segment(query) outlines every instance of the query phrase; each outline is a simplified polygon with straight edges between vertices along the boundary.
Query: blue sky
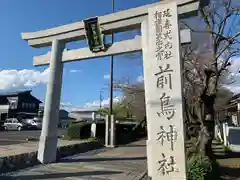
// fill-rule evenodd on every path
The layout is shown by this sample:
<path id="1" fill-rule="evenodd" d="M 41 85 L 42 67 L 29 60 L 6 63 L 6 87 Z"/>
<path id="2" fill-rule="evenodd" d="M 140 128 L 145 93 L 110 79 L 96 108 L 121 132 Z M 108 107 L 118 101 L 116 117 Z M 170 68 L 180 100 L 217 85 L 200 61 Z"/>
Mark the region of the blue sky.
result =
<path id="1" fill-rule="evenodd" d="M 37 31 L 82 20 L 89 17 L 96 16 L 100 16 L 111 13 L 111 0 L 31 0 L 26 0 L 22 1 L 16 0 L 0 0 L 0 20 L 1 24 L 0 29 L 1 42 L 0 47 L 1 51 L 0 70 L 0 91 L 10 91 L 32 89 L 35 96 L 44 102 L 46 89 L 46 83 L 48 75 L 47 66 L 43 67 L 33 67 L 33 56 L 41 55 L 51 50 L 47 48 L 36 49 L 28 46 L 26 42 L 21 39 L 20 32 L 30 32 Z M 109 57 L 98 59 L 72 62 L 64 65 L 64 72 L 63 81 L 61 102 L 69 107 L 84 107 L 84 105 L 99 105 L 99 100 L 100 90 L 103 91 L 104 104 L 107 104 L 109 94 L 107 85 L 109 81 L 107 78 L 109 71 Z M 142 58 L 138 53 L 133 56 L 123 55 L 114 57 L 114 78 L 119 79 L 127 77 L 134 81 L 141 79 L 143 73 Z M 160 0 L 115 0 L 115 11 L 123 10 L 156 2 Z M 138 32 L 134 31 L 132 32 L 116 34 L 116 41 L 129 38 L 133 38 Z M 87 42 L 75 42 L 66 44 L 67 49 L 73 49 L 83 47 Z M 235 84 L 238 91 L 240 82 Z M 115 92 L 114 96 L 120 96 L 119 92 Z M 238 66 L 238 60 L 234 65 Z"/>
<path id="2" fill-rule="evenodd" d="M 46 67 L 33 67 L 32 57 L 38 55 L 48 52 L 50 48 L 37 49 L 29 47 L 26 42 L 21 39 L 20 32 L 31 32 L 79 21 L 88 17 L 105 15 L 111 13 L 111 0 L 34 0 L 26 0 L 22 1 L 16 0 L 0 0 L 0 18 L 1 26 L 0 30 L 1 42 L 0 47 L 1 51 L 0 72 L 1 79 L 0 82 L 0 91 L 9 91 L 27 89 L 32 89 L 35 96 L 44 101 L 45 97 L 47 73 Z M 107 76 L 109 72 L 109 57 L 98 59 L 72 62 L 64 65 L 64 72 L 61 103 L 70 104 L 76 106 L 83 107 L 86 103 L 90 104 L 93 102 L 98 103 L 100 90 L 103 90 L 103 96 L 106 101 L 108 99 Z M 143 74 L 142 66 L 142 60 L 141 55 L 137 55 L 132 58 L 125 55 L 114 57 L 114 77 L 118 79 L 125 76 L 135 81 Z M 158 0 L 115 0 L 115 9 L 118 11 L 156 2 Z M 116 35 L 116 40 L 131 38 L 135 36 L 138 32 L 134 31 L 135 32 L 123 33 Z M 67 44 L 67 48 L 71 49 L 82 47 L 84 43 L 78 42 Z M 119 96 L 119 93 L 115 93 L 115 96 Z"/>

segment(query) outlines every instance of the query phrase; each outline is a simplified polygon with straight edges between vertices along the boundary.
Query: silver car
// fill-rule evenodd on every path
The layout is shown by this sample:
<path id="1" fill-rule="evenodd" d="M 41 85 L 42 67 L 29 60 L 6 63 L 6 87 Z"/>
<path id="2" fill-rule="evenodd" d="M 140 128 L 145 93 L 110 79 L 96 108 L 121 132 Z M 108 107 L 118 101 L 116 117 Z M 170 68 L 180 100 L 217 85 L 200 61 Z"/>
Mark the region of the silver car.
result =
<path id="1" fill-rule="evenodd" d="M 7 119 L 4 124 L 3 126 L 5 130 L 16 130 L 20 131 L 24 129 L 28 129 L 29 127 L 29 125 L 23 122 L 22 122 L 15 118 L 10 118 L 12 119 Z"/>
<path id="2" fill-rule="evenodd" d="M 32 126 L 33 128 L 38 129 L 42 129 L 42 121 L 38 118 L 35 118 L 31 119 L 25 119 L 22 121 Z"/>
<path id="3" fill-rule="evenodd" d="M 39 119 L 34 119 L 32 123 L 32 125 L 36 127 L 38 129 L 42 129 L 42 121 Z"/>

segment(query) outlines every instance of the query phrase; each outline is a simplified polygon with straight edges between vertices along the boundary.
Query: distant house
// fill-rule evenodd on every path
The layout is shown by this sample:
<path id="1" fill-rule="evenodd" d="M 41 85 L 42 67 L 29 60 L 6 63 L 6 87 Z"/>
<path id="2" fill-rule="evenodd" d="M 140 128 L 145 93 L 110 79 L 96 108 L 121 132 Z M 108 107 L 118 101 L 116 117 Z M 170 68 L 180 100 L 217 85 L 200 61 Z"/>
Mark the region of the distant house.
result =
<path id="1" fill-rule="evenodd" d="M 60 109 L 59 112 L 59 126 L 64 127 L 66 127 L 69 123 L 70 121 L 74 121 L 76 120 L 70 117 L 69 116 L 69 112 L 63 109 Z M 43 118 L 44 114 L 44 106 L 42 103 L 39 108 L 39 110 L 38 114 L 40 118 Z"/>
<path id="2" fill-rule="evenodd" d="M 42 102 L 32 95 L 30 89 L 29 91 L 25 91 L 15 92 L 0 94 L 0 117 L 1 121 L 3 121 L 7 118 L 11 118 L 15 117 L 16 118 L 20 117 L 25 118 L 29 118 L 34 117 L 38 115 L 39 105 Z"/>
<path id="3" fill-rule="evenodd" d="M 60 109 L 59 112 L 59 118 L 62 119 L 68 119 L 69 118 L 68 114 L 69 116 L 69 112 L 63 109 Z M 43 117 L 44 115 L 44 104 L 41 104 L 39 107 L 38 115 L 39 117 Z"/>
<path id="4" fill-rule="evenodd" d="M 237 126 L 240 126 L 240 92 L 239 94 L 235 94 L 230 100 L 228 104 L 224 106 L 225 107 L 221 109 L 217 112 L 217 116 L 220 121 L 223 121 L 228 122 L 229 125 L 231 125 L 233 124 Z"/>
<path id="5" fill-rule="evenodd" d="M 78 109 L 76 110 L 75 110 L 69 113 L 69 117 L 76 119 L 78 121 L 88 120 L 92 120 L 92 114 L 95 113 L 96 115 L 96 119 L 98 119 L 96 120 L 101 119 L 100 114 L 98 114 L 98 110 L 94 109 Z"/>

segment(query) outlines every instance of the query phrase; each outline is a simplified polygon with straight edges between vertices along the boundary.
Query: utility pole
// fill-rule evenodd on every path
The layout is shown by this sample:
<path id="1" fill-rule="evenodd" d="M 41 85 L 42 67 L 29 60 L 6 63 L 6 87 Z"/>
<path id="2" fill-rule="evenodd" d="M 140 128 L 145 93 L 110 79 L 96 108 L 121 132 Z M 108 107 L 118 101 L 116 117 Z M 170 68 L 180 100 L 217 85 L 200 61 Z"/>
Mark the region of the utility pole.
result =
<path id="1" fill-rule="evenodd" d="M 102 102 L 103 98 L 102 95 L 102 91 L 100 89 L 100 105 L 99 103 L 100 107 L 100 111 L 102 107 Z"/>
<path id="2" fill-rule="evenodd" d="M 110 80 L 109 78 L 110 82 L 110 90 L 109 88 L 110 93 L 109 98 L 110 98 L 109 107 L 109 114 L 112 115 L 113 113 L 113 56 L 114 55 L 110 56 Z M 114 14 L 115 4 L 114 0 L 112 0 L 112 11 Z M 114 43 L 114 33 L 112 33 L 112 34 L 111 38 L 112 36 L 111 42 Z"/>

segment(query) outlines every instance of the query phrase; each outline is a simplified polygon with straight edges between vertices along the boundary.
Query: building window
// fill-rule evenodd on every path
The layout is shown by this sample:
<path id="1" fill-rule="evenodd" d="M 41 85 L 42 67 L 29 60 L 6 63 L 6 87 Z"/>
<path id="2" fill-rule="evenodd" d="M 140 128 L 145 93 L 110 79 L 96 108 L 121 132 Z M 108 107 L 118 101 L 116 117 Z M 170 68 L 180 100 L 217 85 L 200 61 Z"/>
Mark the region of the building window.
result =
<path id="1" fill-rule="evenodd" d="M 28 103 L 22 102 L 22 108 L 34 108 L 32 109 L 36 108 L 36 104 L 34 103 Z"/>

